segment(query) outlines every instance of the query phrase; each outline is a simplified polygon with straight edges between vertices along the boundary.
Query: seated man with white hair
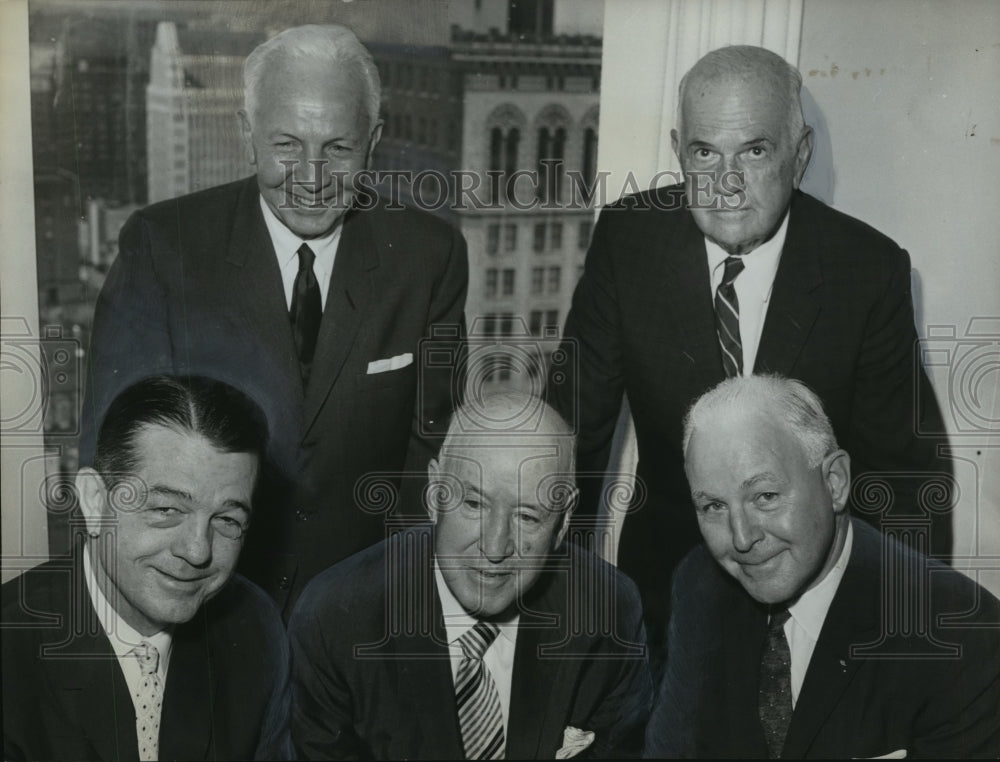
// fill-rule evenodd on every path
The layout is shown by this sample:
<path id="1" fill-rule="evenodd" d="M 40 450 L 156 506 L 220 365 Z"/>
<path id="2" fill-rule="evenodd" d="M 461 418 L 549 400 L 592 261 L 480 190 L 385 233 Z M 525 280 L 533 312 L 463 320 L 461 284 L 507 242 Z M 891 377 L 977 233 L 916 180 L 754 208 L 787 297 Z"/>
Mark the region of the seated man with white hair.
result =
<path id="1" fill-rule="evenodd" d="M 293 741 L 301 759 L 494 759 L 563 758 L 585 752 L 596 759 L 639 753 L 652 698 L 638 594 L 633 583 L 599 558 L 565 540 L 575 498 L 572 431 L 555 412 L 536 397 L 507 392 L 461 407 L 453 418 L 440 455 L 430 464 L 429 524 L 407 529 L 318 575 L 303 592 L 289 626 L 294 666 Z"/>
<path id="2" fill-rule="evenodd" d="M 967 577 L 903 545 L 847 514 L 851 478 L 850 457 L 838 445 L 818 397 L 800 382 L 774 376 L 731 377 L 700 397 L 686 416 L 683 444 L 686 473 L 703 542 L 680 565 L 674 581 L 667 670 L 647 733 L 647 756 L 831 758 L 835 757 L 997 757 L 1000 753 L 1000 601 Z"/>

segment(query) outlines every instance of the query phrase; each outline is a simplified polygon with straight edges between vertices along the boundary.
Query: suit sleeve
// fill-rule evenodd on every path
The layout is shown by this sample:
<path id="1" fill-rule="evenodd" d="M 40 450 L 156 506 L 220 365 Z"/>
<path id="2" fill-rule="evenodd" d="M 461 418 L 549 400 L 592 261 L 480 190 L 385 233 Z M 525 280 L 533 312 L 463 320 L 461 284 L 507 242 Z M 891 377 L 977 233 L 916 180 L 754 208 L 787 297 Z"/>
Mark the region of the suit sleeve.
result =
<path id="1" fill-rule="evenodd" d="M 269 640 L 276 652 L 277 668 L 273 692 L 266 708 L 262 722 L 261 733 L 254 755 L 254 760 L 290 760 L 295 758 L 290 729 L 292 696 L 291 685 L 291 653 L 287 636 L 281 624 L 280 614 L 275 611 L 275 619 L 278 625 Z"/>
<path id="2" fill-rule="evenodd" d="M 424 361 L 430 351 L 421 352 L 419 371 L 418 396 L 406 464 L 407 473 L 425 474 L 428 462 L 436 455 L 447 428 L 451 412 L 460 402 L 461 384 L 459 380 L 466 355 L 466 329 L 464 313 L 468 284 L 468 266 L 467 245 L 460 231 L 452 227 L 445 260 L 436 283 L 428 314 L 425 339 L 438 357 L 449 355 L 452 361 L 444 364 L 429 365 Z"/>
<path id="3" fill-rule="evenodd" d="M 934 476 L 942 487 L 937 496 L 947 495 L 951 484 L 951 465 L 938 454 L 937 444 L 947 440 L 943 437 L 925 436 L 921 432 L 944 431 L 936 397 L 920 361 L 912 298 L 910 261 L 906 251 L 899 250 L 890 270 L 882 297 L 876 301 L 868 320 L 863 341 L 857 358 L 848 447 L 856 467 L 855 477 L 866 471 L 877 472 L 894 490 L 897 510 L 926 515 L 926 505 L 920 505 L 918 496 L 928 477 Z M 932 554 L 950 554 L 951 536 L 948 521 L 936 521 L 933 529 Z M 933 497 L 935 505 L 949 505 L 949 497 Z"/>
<path id="4" fill-rule="evenodd" d="M 587 758 L 603 759 L 639 756 L 642 750 L 644 734 L 649 717 L 653 698 L 653 689 L 648 660 L 645 656 L 639 658 L 624 656 L 624 649 L 647 644 L 641 613 L 641 605 L 638 592 L 630 581 L 618 589 L 623 593 L 616 604 L 621 612 L 615 636 L 617 654 L 613 654 L 610 663 L 617 666 L 607 694 L 592 716 L 589 726 L 595 733 L 594 743 L 584 753 Z"/>
<path id="5" fill-rule="evenodd" d="M 586 259 L 584 273 L 576 288 L 564 330 L 562 348 L 569 360 L 570 370 L 567 376 L 558 376 L 564 369 L 553 365 L 547 384 L 547 398 L 577 432 L 577 465 L 579 473 L 603 474 L 608 464 L 615 427 L 621 408 L 624 384 L 619 298 L 613 264 L 615 245 L 614 226 L 625 211 L 618 209 L 606 209 L 600 214 Z M 601 479 L 596 477 L 580 479 L 581 498 L 577 511 L 578 515 L 595 515 L 597 511 Z"/>
<path id="6" fill-rule="evenodd" d="M 151 241 L 147 225 L 138 213 L 133 213 L 119 235 L 119 251 L 97 300 L 87 366 L 87 376 L 83 408 L 81 412 L 80 465 L 91 465 L 98 431 L 105 412 L 115 397 L 129 385 L 147 376 L 173 371 L 166 289 L 154 265 Z"/>
<path id="7" fill-rule="evenodd" d="M 289 631 L 293 660 L 293 689 L 292 736 L 297 759 L 372 759 L 372 752 L 355 731 L 353 725 L 354 704 L 349 683 L 344 671 L 346 664 L 338 664 L 337 643 L 328 641 L 326 636 L 330 633 L 332 641 L 338 640 L 335 632 L 328 632 L 317 619 L 312 605 L 305 605 L 301 602 L 289 625 Z"/>

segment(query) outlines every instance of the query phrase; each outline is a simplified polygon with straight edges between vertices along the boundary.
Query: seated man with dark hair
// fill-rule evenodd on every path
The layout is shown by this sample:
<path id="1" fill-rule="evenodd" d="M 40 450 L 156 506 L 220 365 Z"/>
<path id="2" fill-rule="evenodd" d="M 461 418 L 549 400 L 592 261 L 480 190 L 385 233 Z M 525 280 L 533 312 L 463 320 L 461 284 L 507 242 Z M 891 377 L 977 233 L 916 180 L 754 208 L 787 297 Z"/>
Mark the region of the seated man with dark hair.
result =
<path id="1" fill-rule="evenodd" d="M 251 514 L 253 496 L 266 447 L 267 425 L 259 406 L 234 388 L 207 378 L 155 376 L 139 382 L 122 392 L 109 407 L 99 431 L 93 469 L 81 468 L 75 481 L 87 534 L 75 543 L 71 557 L 52 560 L 2 585 L 4 759 L 128 760 L 289 758 L 290 655 L 279 612 L 269 596 L 234 572 Z"/>
<path id="2" fill-rule="evenodd" d="M 695 548 L 678 567 L 673 589 L 667 670 L 647 734 L 647 756 L 813 758 L 959 758 L 1000 756 L 1000 602 L 969 578 L 903 545 L 847 514 L 851 459 L 838 445 L 818 397 L 800 382 L 773 376 L 729 378 L 699 398 L 687 414 L 683 442 L 686 472 L 704 545 Z M 903 528 L 917 533 L 920 524 Z"/>
<path id="3" fill-rule="evenodd" d="M 538 399 L 519 394 L 501 394 L 458 408 L 437 461 L 431 461 L 429 508 L 433 524 L 411 528 L 332 567 L 312 580 L 300 599 L 289 627 L 295 666 L 293 737 L 299 756 L 310 759 L 502 758 L 564 758 L 584 751 L 596 758 L 638 753 L 652 697 L 638 594 L 633 584 L 612 567 L 564 539 L 575 499 L 572 432 L 553 410 Z"/>

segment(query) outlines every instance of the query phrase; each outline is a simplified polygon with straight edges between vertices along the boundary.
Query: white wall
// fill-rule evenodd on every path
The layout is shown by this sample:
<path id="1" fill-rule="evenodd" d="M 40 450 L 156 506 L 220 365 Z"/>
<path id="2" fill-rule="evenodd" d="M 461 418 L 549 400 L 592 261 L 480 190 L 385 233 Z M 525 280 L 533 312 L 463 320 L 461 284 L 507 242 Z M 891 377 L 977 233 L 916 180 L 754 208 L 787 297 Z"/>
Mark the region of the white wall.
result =
<path id="1" fill-rule="evenodd" d="M 932 335 L 931 352 L 925 359 L 948 420 L 961 492 L 955 523 L 955 553 L 969 558 L 968 567 L 1000 569 L 1000 101 L 1000 4 L 989 0 L 953 3 L 905 0 L 828 2 L 804 1 L 799 67 L 825 121 L 832 153 L 832 205 L 877 227 L 909 251 L 915 271 L 918 331 Z M 971 318 L 984 318 L 975 330 L 988 334 L 963 343 Z M 994 591 L 1000 591 L 1000 570 L 981 576 Z"/>

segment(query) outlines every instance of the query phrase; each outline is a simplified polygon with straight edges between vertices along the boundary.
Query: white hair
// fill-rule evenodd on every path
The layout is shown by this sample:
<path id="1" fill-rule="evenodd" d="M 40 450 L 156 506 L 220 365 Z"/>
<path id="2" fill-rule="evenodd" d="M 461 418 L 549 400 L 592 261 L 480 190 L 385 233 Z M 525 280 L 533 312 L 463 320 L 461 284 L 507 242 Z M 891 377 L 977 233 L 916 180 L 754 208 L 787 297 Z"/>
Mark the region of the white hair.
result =
<path id="1" fill-rule="evenodd" d="M 287 29 L 255 48 L 246 59 L 243 70 L 244 88 L 244 107 L 249 119 L 253 121 L 257 105 L 260 82 L 268 65 L 291 60 L 309 60 L 329 64 L 331 68 L 342 66 L 352 67 L 361 76 L 366 88 L 366 102 L 370 129 L 378 121 L 381 102 L 381 89 L 378 69 L 369 51 L 347 27 L 336 25 L 306 25 Z"/>
<path id="2" fill-rule="evenodd" d="M 764 48 L 746 45 L 735 45 L 717 49 L 706 54 L 684 75 L 679 86 L 676 119 L 677 131 L 683 141 L 683 113 L 686 94 L 691 82 L 716 82 L 730 80 L 745 82 L 764 80 L 774 88 L 775 93 L 779 95 L 787 111 L 787 121 L 788 137 L 793 143 L 801 137 L 805 127 L 801 103 L 802 78 L 800 72 L 778 55 Z"/>
<path id="3" fill-rule="evenodd" d="M 690 408 L 684 420 L 683 449 L 686 456 L 691 438 L 695 430 L 721 415 L 754 411 L 765 413 L 784 422 L 800 443 L 810 467 L 818 466 L 828 454 L 838 449 L 834 431 L 817 395 L 802 382 L 775 375 L 755 375 L 748 377 L 737 376 L 727 379 L 699 397 Z"/>

